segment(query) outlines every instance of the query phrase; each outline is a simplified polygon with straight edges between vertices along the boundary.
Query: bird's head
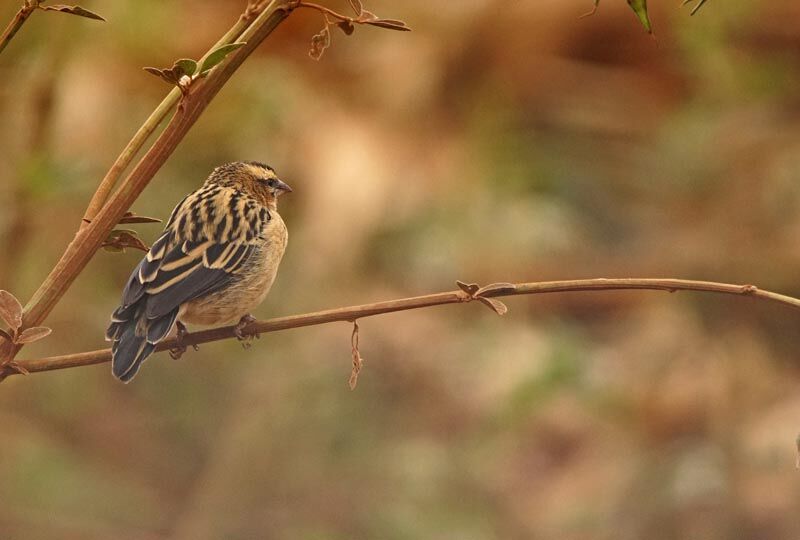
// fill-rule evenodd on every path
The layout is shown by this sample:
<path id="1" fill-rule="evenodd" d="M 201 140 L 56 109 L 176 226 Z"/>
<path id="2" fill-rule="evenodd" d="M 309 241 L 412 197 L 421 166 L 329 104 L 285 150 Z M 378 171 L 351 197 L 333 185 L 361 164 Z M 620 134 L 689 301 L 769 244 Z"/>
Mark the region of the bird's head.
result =
<path id="1" fill-rule="evenodd" d="M 211 174 L 206 182 L 234 188 L 251 196 L 272 210 L 276 209 L 278 197 L 284 193 L 291 192 L 292 188 L 278 178 L 273 169 L 269 166 L 259 162 L 249 161 L 251 162 L 233 162 L 217 167 Z"/>

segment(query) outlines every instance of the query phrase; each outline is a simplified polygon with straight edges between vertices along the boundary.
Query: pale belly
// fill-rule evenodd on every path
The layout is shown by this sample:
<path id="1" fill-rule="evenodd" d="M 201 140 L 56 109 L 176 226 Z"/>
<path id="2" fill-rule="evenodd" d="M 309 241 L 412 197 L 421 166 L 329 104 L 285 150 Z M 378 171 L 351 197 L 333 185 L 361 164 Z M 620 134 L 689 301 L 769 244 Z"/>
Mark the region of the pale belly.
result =
<path id="1" fill-rule="evenodd" d="M 280 223 L 271 223 L 273 227 L 278 225 L 277 230 L 273 229 L 264 248 L 255 253 L 248 262 L 246 267 L 235 282 L 221 290 L 199 299 L 193 300 L 181 307 L 178 318 L 183 323 L 202 325 L 217 325 L 234 323 L 260 305 L 268 293 L 275 279 L 279 265 L 286 247 L 287 239 L 286 229 L 281 219 Z"/>

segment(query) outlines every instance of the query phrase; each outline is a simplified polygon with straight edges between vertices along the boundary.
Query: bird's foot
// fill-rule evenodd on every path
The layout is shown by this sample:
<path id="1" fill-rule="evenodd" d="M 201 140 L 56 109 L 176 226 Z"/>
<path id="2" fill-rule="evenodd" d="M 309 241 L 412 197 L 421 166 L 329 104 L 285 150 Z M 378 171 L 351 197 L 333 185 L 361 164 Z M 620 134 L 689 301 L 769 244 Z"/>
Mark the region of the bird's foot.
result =
<path id="1" fill-rule="evenodd" d="M 176 321 L 177 334 L 176 337 L 176 347 L 169 350 L 170 357 L 175 360 L 179 359 L 187 350 L 187 346 L 183 342 L 183 338 L 188 332 L 184 324 L 179 321 Z M 196 344 L 192 346 L 195 351 L 199 350 L 199 348 Z"/>
<path id="2" fill-rule="evenodd" d="M 233 330 L 236 337 L 242 344 L 243 348 L 248 349 L 251 345 L 252 338 L 260 339 L 260 334 L 256 333 L 246 335 L 242 332 L 244 328 L 251 323 L 256 321 L 257 319 L 250 314 L 247 314 L 242 316 L 239 322 L 235 325 Z"/>

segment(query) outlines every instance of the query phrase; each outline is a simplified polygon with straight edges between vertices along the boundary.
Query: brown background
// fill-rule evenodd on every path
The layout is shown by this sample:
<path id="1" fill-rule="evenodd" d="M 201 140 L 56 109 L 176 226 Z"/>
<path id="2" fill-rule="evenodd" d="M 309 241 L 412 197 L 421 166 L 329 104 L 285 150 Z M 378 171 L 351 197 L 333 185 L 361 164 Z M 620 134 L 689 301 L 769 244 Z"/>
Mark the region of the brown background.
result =
<path id="1" fill-rule="evenodd" d="M 0 536 L 5 539 L 352 539 L 668 539 L 796 539 L 800 534 L 798 473 L 794 468 L 794 439 L 800 427 L 799 314 L 783 306 L 699 293 L 603 292 L 509 299 L 510 314 L 501 319 L 479 305 L 441 307 L 362 320 L 360 348 L 367 363 L 356 392 L 348 391 L 351 327 L 344 323 L 266 335 L 247 352 L 234 342 L 211 343 L 175 362 L 156 355 L 131 386 L 117 383 L 106 365 L 9 379 L 0 386 Z M 694 18 L 676 1 L 650 1 L 657 41 L 645 34 L 623 0 L 604 0 L 596 16 L 579 20 L 590 0 L 368 1 L 377 14 L 406 20 L 412 34 L 358 27 L 352 37 L 335 32 L 332 47 L 318 64 L 305 54 L 321 18 L 311 10 L 295 13 L 236 74 L 134 206 L 138 213 L 166 218 L 173 205 L 221 162 L 242 159 L 266 160 L 295 188 L 280 209 L 290 228 L 290 244 L 275 287 L 257 315 L 267 317 L 453 289 L 456 278 L 480 283 L 599 277 L 674 277 L 747 283 L 800 296 L 800 8 L 796 0 L 709 1 Z M 0 286 L 27 300 L 72 236 L 89 196 L 116 155 L 167 90 L 141 66 L 168 66 L 176 57 L 199 57 L 233 22 L 244 2 L 211 0 L 84 2 L 107 17 L 106 24 L 54 13 L 36 13 L 0 57 Z M 23 359 L 105 347 L 102 334 L 125 279 L 141 253 L 99 253 L 48 320 L 53 336 L 24 350 Z M 159 225 L 136 226 L 148 243 L 157 236 Z M 0 20 L 9 21 L 19 1 L 4 1 Z M 346 10 L 346 1 L 323 3 Z"/>

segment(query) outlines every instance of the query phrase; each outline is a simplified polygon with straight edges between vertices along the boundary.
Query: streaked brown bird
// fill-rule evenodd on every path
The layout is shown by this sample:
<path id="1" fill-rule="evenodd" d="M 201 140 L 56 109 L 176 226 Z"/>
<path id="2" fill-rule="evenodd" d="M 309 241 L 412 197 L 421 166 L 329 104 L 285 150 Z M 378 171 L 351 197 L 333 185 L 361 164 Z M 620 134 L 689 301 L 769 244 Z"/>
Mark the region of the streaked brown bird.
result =
<path id="1" fill-rule="evenodd" d="M 112 373 L 123 382 L 130 382 L 156 346 L 177 325 L 179 339 L 187 332 L 183 323 L 210 325 L 237 322 L 236 335 L 243 340 L 242 328 L 253 319 L 250 312 L 263 301 L 273 283 L 288 240 L 287 228 L 277 210 L 278 197 L 293 190 L 278 178 L 272 168 L 260 162 L 233 162 L 216 168 L 200 188 L 184 198 L 173 210 L 164 231 L 132 273 L 123 291 L 121 304 L 113 313 L 105 338 L 112 342 Z"/>

